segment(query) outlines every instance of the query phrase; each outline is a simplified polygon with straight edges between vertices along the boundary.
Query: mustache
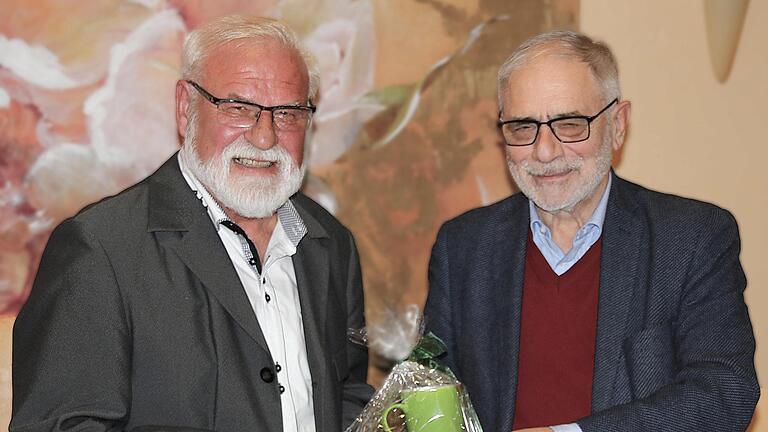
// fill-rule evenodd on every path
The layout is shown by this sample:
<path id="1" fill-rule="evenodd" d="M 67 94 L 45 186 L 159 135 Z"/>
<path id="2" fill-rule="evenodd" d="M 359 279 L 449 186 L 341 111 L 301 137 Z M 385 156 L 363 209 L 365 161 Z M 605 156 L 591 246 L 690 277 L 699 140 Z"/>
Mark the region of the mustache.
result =
<path id="1" fill-rule="evenodd" d="M 248 143 L 242 136 L 228 145 L 222 152 L 222 157 L 227 160 L 234 158 L 242 158 L 263 160 L 270 161 L 274 161 L 280 163 L 291 163 L 291 158 L 287 151 L 283 147 L 276 145 L 266 150 L 257 148 Z"/>
<path id="2" fill-rule="evenodd" d="M 547 163 L 542 163 L 527 161 L 522 162 L 521 166 L 526 173 L 536 176 L 546 176 L 562 174 L 571 171 L 580 170 L 584 162 L 583 158 L 577 157 L 579 158 L 561 159 L 556 159 Z"/>

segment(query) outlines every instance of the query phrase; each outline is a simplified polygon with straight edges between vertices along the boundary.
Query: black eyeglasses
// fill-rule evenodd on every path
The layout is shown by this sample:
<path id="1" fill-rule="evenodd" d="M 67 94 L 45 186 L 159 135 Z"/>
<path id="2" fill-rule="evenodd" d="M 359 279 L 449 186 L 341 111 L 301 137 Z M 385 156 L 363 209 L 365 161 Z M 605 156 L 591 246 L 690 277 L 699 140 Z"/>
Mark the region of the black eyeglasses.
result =
<path id="1" fill-rule="evenodd" d="M 233 99 L 222 99 L 214 96 L 194 81 L 185 80 L 191 85 L 206 99 L 217 107 L 217 118 L 220 124 L 232 127 L 247 128 L 253 127 L 257 123 L 262 112 L 267 111 L 271 113 L 273 125 L 277 130 L 290 132 L 303 131 L 308 128 L 313 114 L 316 110 L 316 106 L 289 105 L 265 106 L 252 102 Z"/>
<path id="2" fill-rule="evenodd" d="M 533 120 L 499 120 L 498 125 L 501 129 L 507 145 L 512 146 L 526 146 L 531 145 L 537 140 L 541 125 L 547 125 L 558 140 L 563 143 L 575 143 L 587 140 L 590 136 L 590 124 L 604 112 L 614 104 L 618 102 L 617 97 L 596 114 L 592 116 L 569 116 L 556 118 L 545 122 L 541 122 Z"/>

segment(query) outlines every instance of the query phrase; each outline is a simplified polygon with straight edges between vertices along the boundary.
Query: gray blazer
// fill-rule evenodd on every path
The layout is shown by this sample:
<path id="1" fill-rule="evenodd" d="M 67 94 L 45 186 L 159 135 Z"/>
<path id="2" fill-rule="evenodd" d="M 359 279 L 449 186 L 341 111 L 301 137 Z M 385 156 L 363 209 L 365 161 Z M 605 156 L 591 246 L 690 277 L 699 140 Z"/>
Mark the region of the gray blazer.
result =
<path id="1" fill-rule="evenodd" d="M 182 426 L 222 431 L 282 431 L 278 375 L 259 324 L 233 266 L 204 208 L 182 178 L 175 155 L 147 179 L 115 196 L 90 206 L 55 229 L 48 243 L 29 299 L 19 314 L 14 327 L 12 431 L 58 431 L 78 424 L 87 431 L 125 430 L 144 425 Z M 311 199 L 299 194 L 292 199 L 308 230 L 293 258 L 297 280 L 313 388 L 317 432 L 337 432 L 352 422 L 373 391 L 366 383 L 367 351 L 348 342 L 346 329 L 363 327 L 363 293 L 358 258 L 352 234 Z"/>
<path id="2" fill-rule="evenodd" d="M 654 192 L 614 176 L 603 232 L 595 361 L 592 391 L 592 415 L 577 421 L 584 431 L 743 431 L 750 422 L 759 393 L 754 364 L 755 341 L 743 295 L 746 282 L 739 260 L 740 244 L 736 222 L 728 212 L 713 205 Z M 525 254 L 529 224 L 528 199 L 520 193 L 494 204 L 465 213 L 441 227 L 432 254 L 429 271 L 430 290 L 425 311 L 428 327 L 448 344 L 446 362 L 466 385 L 485 431 L 508 431 L 512 429 L 516 393 L 518 350 Z"/>

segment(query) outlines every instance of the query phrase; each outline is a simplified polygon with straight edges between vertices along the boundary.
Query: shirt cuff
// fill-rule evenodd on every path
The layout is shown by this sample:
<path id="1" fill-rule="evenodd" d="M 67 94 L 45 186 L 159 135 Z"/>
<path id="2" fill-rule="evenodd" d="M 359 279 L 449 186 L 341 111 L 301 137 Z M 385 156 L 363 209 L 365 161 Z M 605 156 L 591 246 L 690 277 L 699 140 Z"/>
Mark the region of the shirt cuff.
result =
<path id="1" fill-rule="evenodd" d="M 550 426 L 550 430 L 551 429 L 555 432 L 582 432 L 582 429 L 576 423 L 573 423 L 569 424 L 553 426 Z"/>

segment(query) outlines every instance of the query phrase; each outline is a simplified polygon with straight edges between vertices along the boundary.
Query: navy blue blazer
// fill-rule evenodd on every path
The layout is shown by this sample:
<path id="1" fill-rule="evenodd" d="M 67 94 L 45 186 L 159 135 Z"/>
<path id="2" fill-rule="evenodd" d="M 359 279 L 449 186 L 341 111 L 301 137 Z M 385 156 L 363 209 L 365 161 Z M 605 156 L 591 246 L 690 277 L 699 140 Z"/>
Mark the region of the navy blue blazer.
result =
<path id="1" fill-rule="evenodd" d="M 743 431 L 749 424 L 760 392 L 754 367 L 755 340 L 743 294 L 747 282 L 739 260 L 740 242 L 736 222 L 729 212 L 710 204 L 656 192 L 613 176 L 603 233 L 599 300 L 591 415 L 577 421 L 583 431 Z M 485 431 L 511 431 L 514 417 L 525 253 L 529 226 L 528 198 L 519 193 L 492 205 L 472 210 L 444 224 L 438 234 L 429 265 L 429 292 L 425 312 L 428 328 L 445 341 L 449 351 L 444 359 L 466 386 Z"/>

